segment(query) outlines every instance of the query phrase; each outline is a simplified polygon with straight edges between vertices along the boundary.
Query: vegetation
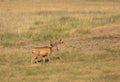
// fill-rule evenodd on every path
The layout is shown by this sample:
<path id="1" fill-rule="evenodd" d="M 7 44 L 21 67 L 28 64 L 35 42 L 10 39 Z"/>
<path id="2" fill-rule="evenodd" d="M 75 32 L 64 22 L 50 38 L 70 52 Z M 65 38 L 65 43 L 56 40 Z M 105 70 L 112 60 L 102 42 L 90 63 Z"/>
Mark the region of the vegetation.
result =
<path id="1" fill-rule="evenodd" d="M 19 0 L 0 0 L 0 80 L 4 82 L 62 82 L 120 82 L 120 67 L 119 62 L 120 64 L 120 3 L 119 5 L 120 0 L 59 0 Z M 64 39 L 65 44 L 59 46 L 60 50 L 54 52 L 51 56 L 51 60 L 50 62 L 35 64 L 31 65 L 32 48 L 38 46 L 49 46 L 49 41 L 58 39 Z M 40 56 L 39 60 L 41 61 L 42 59 Z"/>

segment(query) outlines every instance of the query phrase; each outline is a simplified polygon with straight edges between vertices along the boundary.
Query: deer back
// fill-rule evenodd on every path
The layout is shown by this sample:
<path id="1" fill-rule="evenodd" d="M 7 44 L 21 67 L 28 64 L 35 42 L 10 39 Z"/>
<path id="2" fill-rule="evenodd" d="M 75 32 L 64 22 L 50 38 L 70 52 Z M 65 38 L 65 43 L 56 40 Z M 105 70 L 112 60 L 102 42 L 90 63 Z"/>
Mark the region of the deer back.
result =
<path id="1" fill-rule="evenodd" d="M 33 49 L 33 53 L 38 56 L 41 55 L 42 56 L 46 55 L 50 55 L 52 52 L 52 48 L 50 47 L 36 47 Z"/>

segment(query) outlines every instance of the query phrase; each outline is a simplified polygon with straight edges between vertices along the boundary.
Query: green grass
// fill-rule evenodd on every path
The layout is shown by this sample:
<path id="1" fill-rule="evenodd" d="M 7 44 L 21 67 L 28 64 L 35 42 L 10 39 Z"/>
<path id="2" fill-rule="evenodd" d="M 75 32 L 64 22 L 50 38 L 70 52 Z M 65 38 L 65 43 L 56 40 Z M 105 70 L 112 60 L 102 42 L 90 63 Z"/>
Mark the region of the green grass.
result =
<path id="1" fill-rule="evenodd" d="M 0 80 L 4 82 L 119 82 L 120 80 L 119 75 L 120 77 L 120 73 L 119 71 L 120 67 L 119 63 L 120 63 L 119 35 L 120 15 L 120 10 L 119 0 L 60 0 L 62 1 L 55 0 L 46 0 L 42 1 L 36 0 L 11 0 L 13 1 L 7 0 L 0 0 Z M 37 64 L 32 64 L 30 63 L 32 55 L 31 51 L 33 47 L 40 46 L 49 46 L 49 40 L 56 40 L 62 38 L 65 44 L 59 46 L 59 51 L 56 51 L 51 54 L 51 62 L 46 61 L 45 63 L 41 62 Z M 39 60 L 42 61 L 42 57 L 40 57 Z"/>
<path id="2" fill-rule="evenodd" d="M 67 37 L 77 36 L 81 34 L 90 34 L 90 33 L 89 29 L 86 28 L 94 27 L 103 26 L 108 24 L 117 23 L 120 21 L 119 15 L 115 15 L 115 16 L 106 17 L 102 18 L 96 18 L 86 19 L 88 18 L 82 19 L 84 18 L 80 19 L 79 19 L 75 17 L 65 17 L 63 16 L 59 18 L 51 20 L 44 24 L 42 23 L 44 22 L 36 22 L 35 21 L 34 26 L 30 27 L 30 29 L 29 29 L 27 34 L 25 33 L 27 38 L 30 38 L 34 40 L 35 41 L 45 40 L 54 39 L 62 38 Z M 42 37 L 39 37 L 40 36 Z"/>
<path id="3" fill-rule="evenodd" d="M 2 80 L 6 82 L 16 82 L 27 81 L 32 82 L 41 81 L 45 82 L 48 81 L 49 82 L 53 81 L 57 82 L 62 81 L 64 82 L 69 81 L 81 81 L 85 82 L 90 80 L 93 81 L 104 81 L 102 82 L 111 81 L 109 82 L 119 81 L 119 73 L 117 72 L 119 69 L 119 65 L 117 65 L 117 62 L 119 62 L 119 58 L 117 56 L 117 58 L 113 55 L 106 52 L 100 54 L 97 53 L 89 55 L 90 54 L 84 54 L 80 52 L 73 51 L 71 52 L 67 52 L 63 51 L 63 52 L 60 51 L 53 54 L 52 54 L 51 58 L 52 58 L 51 62 L 47 62 L 45 63 L 39 62 L 41 63 L 31 66 L 30 63 L 30 55 L 32 54 L 25 53 L 28 51 L 25 51 L 21 48 L 17 50 L 15 49 L 8 52 L 4 52 L 4 54 L 1 58 L 3 59 L 1 60 L 3 63 L 7 63 L 3 58 L 5 55 L 7 60 L 8 59 L 8 64 L 4 66 L 4 65 L 1 64 L 2 67 L 0 73 L 0 79 L 5 76 L 6 78 Z M 110 57 L 114 57 L 110 60 L 109 59 Z M 60 59 L 57 59 L 57 57 L 60 57 Z M 14 50 L 16 52 L 13 54 Z M 23 52 L 19 52 L 19 50 L 21 51 Z M 9 57 L 8 55 L 9 53 Z M 17 55 L 18 54 L 20 55 Z M 5 74 L 2 74 L 3 73 Z"/>
<path id="4" fill-rule="evenodd" d="M 73 57 L 73 58 L 69 60 L 70 59 L 65 60 L 64 56 L 61 57 L 63 57 L 63 61 L 60 62 L 60 59 L 57 63 L 56 60 L 52 60 L 52 62 L 46 63 L 45 64 L 41 63 L 38 64 L 34 66 L 30 66 L 30 64 L 24 64 L 17 63 L 17 66 L 16 64 L 11 62 L 12 65 L 7 65 L 7 68 L 3 67 L 3 64 L 0 73 L 0 79 L 4 81 L 5 82 L 18 82 L 25 81 L 34 82 L 38 81 L 49 82 L 53 81 L 57 82 L 62 81 L 64 82 L 69 81 L 81 81 L 85 82 L 91 80 L 89 81 L 98 82 L 102 81 L 104 82 L 108 81 L 112 82 L 116 81 L 119 82 L 119 72 L 118 74 L 119 67 L 116 62 L 110 61 L 102 61 L 105 59 L 102 59 L 102 60 L 97 58 L 94 59 L 94 63 L 90 61 L 93 61 L 93 58 L 89 57 L 90 60 L 87 60 L 88 58 L 87 56 L 83 56 L 84 61 L 79 60 L 75 60 L 75 57 Z M 71 54 L 73 53 L 69 54 L 68 58 L 70 58 Z M 72 60 L 73 59 L 73 61 L 69 61 Z M 4 79 L 2 78 L 5 77 Z M 66 55 L 65 53 L 64 55 Z M 22 59 L 21 61 L 23 61 Z"/>
<path id="5" fill-rule="evenodd" d="M 29 38 L 31 38 L 35 41 L 46 40 L 52 39 L 56 39 L 60 38 L 67 37 L 71 36 L 71 30 L 72 30 L 77 27 L 78 24 L 77 23 L 78 19 L 71 17 L 60 17 L 59 19 L 55 19 L 48 22 L 46 23 L 48 24 L 42 25 L 37 24 L 36 26 L 36 24 L 32 27 L 28 28 L 31 30 L 29 31 L 28 32 L 26 36 Z M 39 37 L 40 36 L 42 37 Z"/>

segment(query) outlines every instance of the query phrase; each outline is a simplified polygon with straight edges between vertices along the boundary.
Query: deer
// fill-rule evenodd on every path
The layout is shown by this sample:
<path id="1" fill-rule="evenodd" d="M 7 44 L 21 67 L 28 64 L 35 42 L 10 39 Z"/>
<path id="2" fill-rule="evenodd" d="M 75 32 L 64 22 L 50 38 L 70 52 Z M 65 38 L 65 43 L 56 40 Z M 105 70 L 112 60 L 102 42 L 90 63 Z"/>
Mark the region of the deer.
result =
<path id="1" fill-rule="evenodd" d="M 37 58 L 40 56 L 44 57 L 43 58 L 43 62 L 45 62 L 45 57 L 48 57 L 49 62 L 50 61 L 50 57 L 52 53 L 56 50 L 60 50 L 58 48 L 58 44 L 63 44 L 64 43 L 61 39 L 57 42 L 50 41 L 50 46 L 36 47 L 35 46 L 32 50 L 33 56 L 33 58 L 31 58 L 31 65 L 34 61 L 38 63 Z"/>

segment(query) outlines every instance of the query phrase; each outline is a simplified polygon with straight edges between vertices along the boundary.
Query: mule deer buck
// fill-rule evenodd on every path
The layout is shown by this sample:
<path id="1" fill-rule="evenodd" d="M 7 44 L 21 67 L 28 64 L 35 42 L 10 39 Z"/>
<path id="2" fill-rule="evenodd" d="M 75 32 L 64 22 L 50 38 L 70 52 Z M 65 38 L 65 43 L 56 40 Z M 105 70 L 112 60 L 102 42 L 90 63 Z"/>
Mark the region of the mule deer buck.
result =
<path id="1" fill-rule="evenodd" d="M 39 47 L 35 47 L 32 51 L 33 55 L 33 58 L 31 58 L 31 65 L 34 61 L 37 62 L 38 64 L 37 58 L 40 56 L 44 57 L 43 58 L 43 62 L 45 62 L 45 58 L 47 55 L 49 62 L 50 60 L 50 56 L 54 50 L 58 50 L 58 44 L 62 44 L 65 43 L 61 40 L 60 40 L 57 42 L 50 41 L 50 46 Z M 35 60 L 36 60 L 37 61 L 35 61 Z"/>

